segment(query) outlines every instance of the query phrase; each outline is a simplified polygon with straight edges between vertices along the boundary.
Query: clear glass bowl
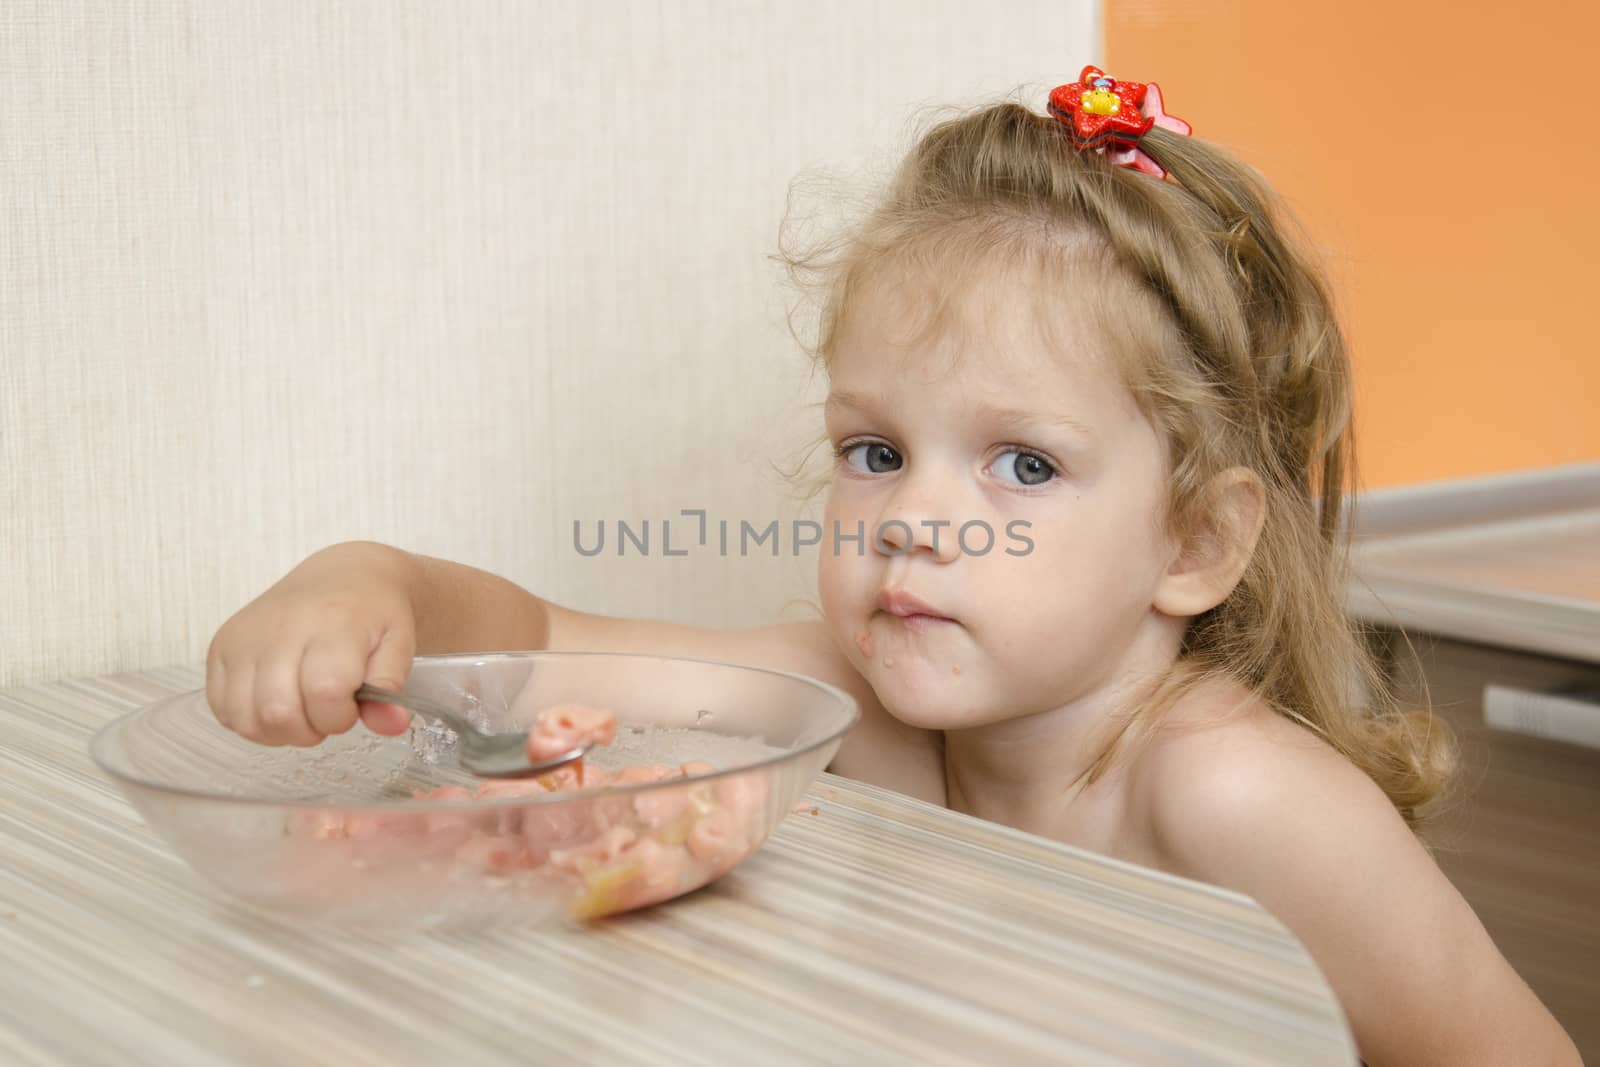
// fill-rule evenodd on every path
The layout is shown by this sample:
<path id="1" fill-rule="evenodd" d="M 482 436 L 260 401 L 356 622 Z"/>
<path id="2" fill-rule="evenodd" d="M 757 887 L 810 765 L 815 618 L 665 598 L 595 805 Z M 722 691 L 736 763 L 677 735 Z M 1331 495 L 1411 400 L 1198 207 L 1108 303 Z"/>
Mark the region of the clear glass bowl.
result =
<path id="1" fill-rule="evenodd" d="M 718 878 L 761 845 L 831 759 L 859 713 L 853 698 L 835 688 L 799 675 L 716 662 L 620 653 L 532 652 L 420 657 L 404 690 L 444 701 L 491 730 L 526 729 L 537 710 L 564 702 L 611 708 L 619 721 L 616 743 L 592 750 L 586 762 L 612 772 L 631 765 L 705 763 L 687 775 L 660 782 L 525 794 L 418 800 L 416 792 L 486 785 L 453 765 L 454 734 L 418 718 L 401 737 L 381 737 L 359 726 L 312 749 L 260 746 L 217 724 L 201 691 L 180 694 L 117 719 L 95 735 L 90 752 L 153 829 L 210 882 L 255 907 L 343 924 L 431 928 L 586 919 L 651 904 L 694 890 Z"/>

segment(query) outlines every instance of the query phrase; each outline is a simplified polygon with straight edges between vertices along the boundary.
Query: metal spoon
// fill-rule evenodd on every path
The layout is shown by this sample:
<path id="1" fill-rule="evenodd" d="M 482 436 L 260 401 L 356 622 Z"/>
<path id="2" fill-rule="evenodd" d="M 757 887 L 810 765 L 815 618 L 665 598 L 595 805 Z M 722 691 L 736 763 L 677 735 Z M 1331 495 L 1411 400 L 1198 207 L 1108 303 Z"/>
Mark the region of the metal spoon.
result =
<path id="1" fill-rule="evenodd" d="M 363 684 L 355 693 L 355 700 L 399 705 L 424 716 L 441 721 L 459 736 L 458 761 L 462 768 L 480 777 L 493 778 L 522 778 L 543 775 L 583 757 L 590 746 L 581 746 L 559 756 L 537 762 L 530 762 L 527 753 L 527 732 L 486 733 L 463 716 L 428 699 Z"/>

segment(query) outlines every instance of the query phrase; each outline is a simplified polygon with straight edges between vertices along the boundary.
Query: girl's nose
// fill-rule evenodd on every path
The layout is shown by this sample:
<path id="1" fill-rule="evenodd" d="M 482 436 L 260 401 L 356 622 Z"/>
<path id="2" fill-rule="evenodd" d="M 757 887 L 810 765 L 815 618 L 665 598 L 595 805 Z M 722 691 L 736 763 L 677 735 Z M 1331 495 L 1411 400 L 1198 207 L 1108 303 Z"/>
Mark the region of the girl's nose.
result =
<path id="1" fill-rule="evenodd" d="M 923 550 L 937 562 L 952 562 L 959 553 L 957 530 L 959 523 L 949 518 L 937 517 L 931 508 L 901 505 L 888 508 L 878 522 L 874 537 L 875 548 L 880 554 L 888 556 L 911 555 Z"/>

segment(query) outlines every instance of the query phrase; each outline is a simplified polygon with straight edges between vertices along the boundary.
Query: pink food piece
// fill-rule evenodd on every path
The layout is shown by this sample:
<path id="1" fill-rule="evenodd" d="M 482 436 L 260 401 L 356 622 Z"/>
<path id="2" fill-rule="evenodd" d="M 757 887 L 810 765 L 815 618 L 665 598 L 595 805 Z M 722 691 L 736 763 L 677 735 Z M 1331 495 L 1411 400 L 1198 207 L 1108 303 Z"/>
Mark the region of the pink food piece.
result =
<path id="1" fill-rule="evenodd" d="M 475 795 L 477 799 L 492 799 L 497 800 L 542 797 L 550 791 L 537 780 L 494 780 L 479 783 Z M 514 837 L 521 833 L 524 809 L 510 806 L 496 809 L 482 814 L 482 829 L 486 832 Z"/>
<path id="2" fill-rule="evenodd" d="M 291 814 L 287 826 L 287 832 L 290 836 L 321 840 L 331 840 L 346 838 L 346 817 L 339 811 L 317 809 Z"/>
<path id="3" fill-rule="evenodd" d="M 434 845 L 446 841 L 452 844 L 459 844 L 472 834 L 475 822 L 474 815 L 461 811 L 448 811 L 424 816 L 426 829 Z M 432 790 L 415 790 L 413 796 L 418 800 L 449 801 L 470 800 L 474 795 L 466 789 L 458 786 L 442 786 Z"/>
<path id="4" fill-rule="evenodd" d="M 647 829 L 657 829 L 678 818 L 690 803 L 687 791 L 679 789 L 640 792 L 626 799 L 626 809 Z M 611 777 L 610 784 L 614 786 L 634 786 L 661 783 L 681 777 L 680 770 L 669 765 L 656 764 L 631 766 L 620 769 Z"/>
<path id="5" fill-rule="evenodd" d="M 546 709 L 539 714 L 528 736 L 528 754 L 531 762 L 554 758 L 580 747 L 612 744 L 616 735 L 616 716 L 612 711 L 580 704 L 559 704 Z"/>
<path id="6" fill-rule="evenodd" d="M 625 826 L 612 826 L 587 843 L 568 848 L 550 850 L 548 858 L 551 864 L 560 869 L 581 873 L 616 861 L 626 848 L 637 840 L 637 834 Z"/>
<path id="7" fill-rule="evenodd" d="M 476 834 L 463 843 L 454 854 L 457 863 L 469 868 L 495 874 L 505 874 L 534 867 L 536 863 L 526 846 L 519 838 L 495 834 Z"/>
<path id="8" fill-rule="evenodd" d="M 575 761 L 533 780 L 543 789 L 550 792 L 575 791 L 582 788 L 585 768 L 583 761 Z"/>
<path id="9" fill-rule="evenodd" d="M 422 814 L 377 812 L 363 812 L 348 813 L 345 820 L 345 837 L 355 840 L 402 839 L 423 836 L 428 830 L 428 816 Z"/>
<path id="10" fill-rule="evenodd" d="M 613 783 L 613 775 L 609 772 L 586 761 L 577 761 L 579 765 L 579 777 L 581 788 L 586 790 L 604 787 Z"/>
<path id="11" fill-rule="evenodd" d="M 622 768 L 612 776 L 611 784 L 616 786 L 648 784 L 667 780 L 679 776 L 679 770 L 666 765 L 655 764 L 653 765 L 635 765 Z"/>
<path id="12" fill-rule="evenodd" d="M 618 913 L 660 902 L 721 876 L 744 859 L 764 832 L 769 789 L 761 771 L 688 782 L 718 774 L 718 768 L 706 761 L 630 766 L 611 773 L 580 759 L 536 779 L 483 781 L 473 791 L 453 785 L 415 792 L 416 799 L 448 802 L 475 799 L 531 800 L 535 803 L 495 805 L 488 810 L 451 809 L 430 813 L 308 811 L 290 819 L 289 833 L 307 838 L 342 841 L 360 857 L 390 841 L 398 846 L 393 857 L 409 862 L 425 853 L 487 875 L 505 875 L 543 867 L 575 877 L 573 913 L 586 917 Z M 536 715 L 527 750 L 531 760 L 562 755 L 576 747 L 613 743 L 617 730 L 615 714 L 581 704 L 559 704 Z M 559 800 L 551 795 L 620 787 L 660 785 L 676 781 L 684 784 Z"/>
<path id="13" fill-rule="evenodd" d="M 640 823 L 651 829 L 658 829 L 679 819 L 691 807 L 691 798 L 688 789 L 682 787 L 644 792 L 632 798 L 633 811 Z"/>
<path id="14" fill-rule="evenodd" d="M 638 840 L 624 852 L 622 859 L 638 862 L 638 872 L 618 893 L 614 913 L 644 907 L 676 896 L 699 881 L 697 866 L 683 847 L 664 845 L 652 838 L 645 837 Z"/>
<path id="15" fill-rule="evenodd" d="M 408 872 L 418 863 L 450 864 L 460 847 L 474 835 L 474 822 L 468 817 L 452 817 L 453 813 L 417 813 L 401 828 L 383 819 L 357 821 L 352 836 L 342 843 L 344 854 L 354 870 L 362 872 Z"/>
<path id="16" fill-rule="evenodd" d="M 542 778 L 537 779 L 508 779 L 484 781 L 478 785 L 476 794 L 478 798 L 534 797 L 542 796 L 551 791 Z"/>
<path id="17" fill-rule="evenodd" d="M 717 875 L 724 873 L 738 863 L 749 851 L 732 813 L 725 809 L 717 809 L 700 818 L 688 835 L 686 843 L 689 854 L 708 867 Z"/>
<path id="18" fill-rule="evenodd" d="M 674 888 L 689 871 L 690 857 L 682 846 L 667 846 L 650 837 L 637 839 L 625 852 L 627 856 L 639 860 L 642 868 L 638 877 L 643 886 L 650 889 Z"/>
<path id="19" fill-rule="evenodd" d="M 746 773 L 722 778 L 714 783 L 715 795 L 719 803 L 740 816 L 742 822 L 761 818 L 768 798 L 766 779 L 759 773 Z"/>
<path id="20" fill-rule="evenodd" d="M 545 789 L 552 792 L 588 790 L 615 783 L 611 773 L 581 758 L 535 779 Z"/>
<path id="21" fill-rule="evenodd" d="M 570 850 L 592 841 L 612 827 L 612 821 L 605 812 L 592 803 L 579 801 L 530 806 L 522 810 L 520 831 L 525 845 L 537 862 L 544 862 L 553 852 Z"/>

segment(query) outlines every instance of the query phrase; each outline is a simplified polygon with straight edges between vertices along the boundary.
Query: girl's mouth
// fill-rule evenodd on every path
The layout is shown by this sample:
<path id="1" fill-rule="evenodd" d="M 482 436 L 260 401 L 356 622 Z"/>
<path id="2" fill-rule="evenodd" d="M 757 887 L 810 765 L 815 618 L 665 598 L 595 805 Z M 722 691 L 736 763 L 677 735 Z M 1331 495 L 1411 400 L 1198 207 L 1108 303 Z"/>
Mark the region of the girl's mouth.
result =
<path id="1" fill-rule="evenodd" d="M 900 619 L 910 628 L 920 630 L 946 623 L 954 623 L 954 619 L 941 613 L 934 607 L 905 591 L 884 588 L 878 595 L 877 604 L 880 611 Z"/>

